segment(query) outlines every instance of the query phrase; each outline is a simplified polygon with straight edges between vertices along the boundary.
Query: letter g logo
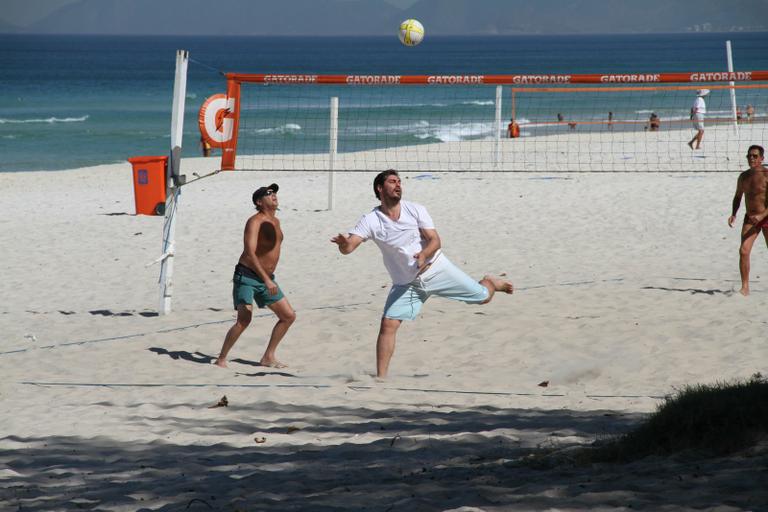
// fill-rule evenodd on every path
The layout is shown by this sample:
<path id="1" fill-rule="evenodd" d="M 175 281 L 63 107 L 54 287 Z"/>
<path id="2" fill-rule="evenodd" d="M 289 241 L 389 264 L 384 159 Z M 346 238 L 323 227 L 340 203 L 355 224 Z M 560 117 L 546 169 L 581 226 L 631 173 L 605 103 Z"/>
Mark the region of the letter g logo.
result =
<path id="1" fill-rule="evenodd" d="M 232 138 L 233 132 L 233 119 L 225 116 L 228 112 L 234 112 L 235 106 L 235 102 L 234 98 L 227 98 L 226 94 L 219 93 L 213 95 L 206 99 L 199 111 L 198 122 L 201 134 L 206 141 L 213 147 L 222 147 Z"/>

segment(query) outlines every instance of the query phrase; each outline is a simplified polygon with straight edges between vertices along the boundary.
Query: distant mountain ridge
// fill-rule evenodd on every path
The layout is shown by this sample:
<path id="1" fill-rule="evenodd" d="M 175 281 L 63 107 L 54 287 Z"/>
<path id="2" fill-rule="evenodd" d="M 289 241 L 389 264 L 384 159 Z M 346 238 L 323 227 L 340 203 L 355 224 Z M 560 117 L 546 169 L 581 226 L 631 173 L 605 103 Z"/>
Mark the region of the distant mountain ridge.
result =
<path id="1" fill-rule="evenodd" d="M 391 35 L 403 19 L 414 17 L 423 22 L 428 35 L 559 34 L 602 33 L 638 33 L 704 31 L 722 32 L 739 31 L 768 31 L 768 0 L 700 0 L 693 2 L 662 0 L 574 0 L 567 2 L 558 0 L 420 0 L 407 9 L 398 8 L 383 0 L 283 0 L 279 2 L 247 0 L 218 0 L 214 3 L 207 0 L 82 0 L 62 7 L 46 17 L 25 27 L 18 27 L 4 22 L 0 12 L 0 32 L 101 34 L 236 35 L 294 36 L 299 35 Z M 25 0 L 4 0 L 8 4 L 21 4 Z"/>

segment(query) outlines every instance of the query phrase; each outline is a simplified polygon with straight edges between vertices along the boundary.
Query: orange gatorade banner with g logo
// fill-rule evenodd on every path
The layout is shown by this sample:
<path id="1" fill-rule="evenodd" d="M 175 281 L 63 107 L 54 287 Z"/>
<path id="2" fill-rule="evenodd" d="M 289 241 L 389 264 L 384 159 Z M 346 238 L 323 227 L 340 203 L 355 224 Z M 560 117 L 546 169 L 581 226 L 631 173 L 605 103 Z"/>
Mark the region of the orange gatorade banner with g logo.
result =
<path id="1" fill-rule="evenodd" d="M 226 94 L 219 93 L 213 95 L 206 99 L 199 111 L 198 121 L 200 132 L 204 139 L 213 147 L 224 147 L 228 141 L 232 140 L 233 130 L 233 119 L 226 114 L 234 111 L 235 98 L 228 98 Z"/>

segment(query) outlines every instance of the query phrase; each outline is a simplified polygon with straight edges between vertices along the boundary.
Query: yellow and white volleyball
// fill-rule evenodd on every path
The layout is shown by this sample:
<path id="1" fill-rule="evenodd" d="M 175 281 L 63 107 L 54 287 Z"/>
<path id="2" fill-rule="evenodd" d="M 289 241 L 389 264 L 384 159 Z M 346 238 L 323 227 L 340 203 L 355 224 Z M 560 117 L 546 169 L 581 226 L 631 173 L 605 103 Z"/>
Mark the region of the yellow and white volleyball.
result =
<path id="1" fill-rule="evenodd" d="M 407 19 L 400 24 L 399 33 L 399 38 L 402 43 L 407 46 L 414 46 L 419 44 L 423 40 L 424 34 L 424 27 L 417 19 Z"/>

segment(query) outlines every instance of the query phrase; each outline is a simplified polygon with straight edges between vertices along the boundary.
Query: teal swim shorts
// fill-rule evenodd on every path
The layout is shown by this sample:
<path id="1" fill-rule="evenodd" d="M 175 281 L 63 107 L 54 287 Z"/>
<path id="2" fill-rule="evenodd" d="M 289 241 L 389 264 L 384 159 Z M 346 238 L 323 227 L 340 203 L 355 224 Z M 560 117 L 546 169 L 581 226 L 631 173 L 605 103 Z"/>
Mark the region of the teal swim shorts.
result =
<path id="1" fill-rule="evenodd" d="M 278 289 L 276 295 L 271 295 L 263 282 L 254 276 L 246 276 L 236 268 L 233 278 L 233 296 L 234 310 L 241 304 L 251 305 L 255 302 L 259 308 L 264 308 L 284 298 L 284 295 L 278 284 Z M 269 277 L 277 284 L 273 275 Z"/>

